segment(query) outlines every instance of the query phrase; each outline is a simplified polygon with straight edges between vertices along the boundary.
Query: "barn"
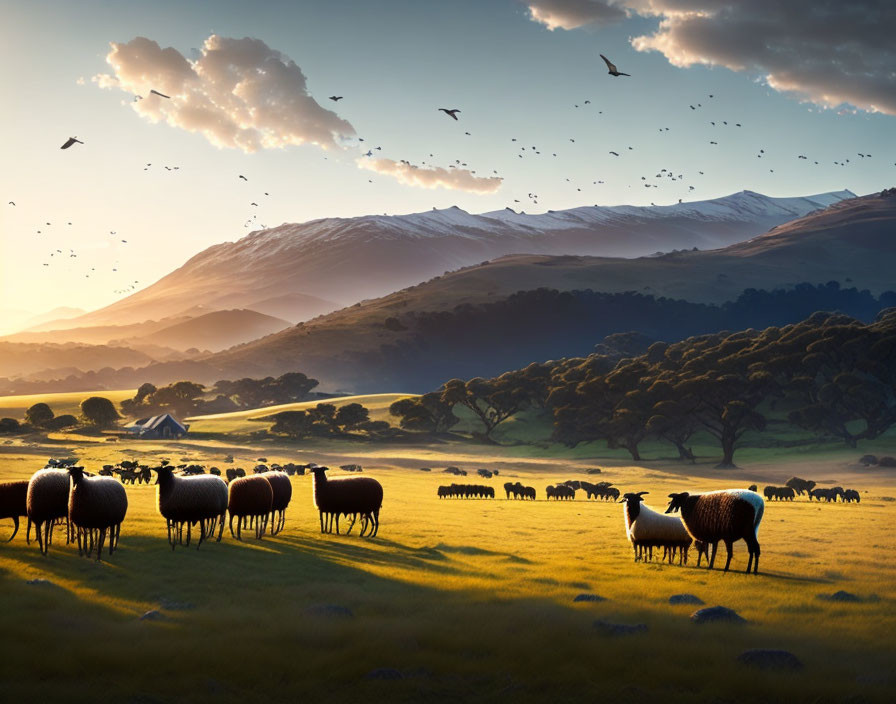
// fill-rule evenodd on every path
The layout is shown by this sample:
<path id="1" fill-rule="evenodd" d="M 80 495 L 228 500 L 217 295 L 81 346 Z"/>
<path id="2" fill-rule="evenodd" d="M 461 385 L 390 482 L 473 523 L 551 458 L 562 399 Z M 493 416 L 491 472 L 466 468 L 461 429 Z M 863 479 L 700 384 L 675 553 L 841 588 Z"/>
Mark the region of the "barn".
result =
<path id="1" fill-rule="evenodd" d="M 164 438 L 179 438 L 187 434 L 189 426 L 182 423 L 170 414 L 166 413 L 146 418 L 140 419 L 131 424 L 127 428 L 128 432 L 141 438 L 155 439 Z"/>

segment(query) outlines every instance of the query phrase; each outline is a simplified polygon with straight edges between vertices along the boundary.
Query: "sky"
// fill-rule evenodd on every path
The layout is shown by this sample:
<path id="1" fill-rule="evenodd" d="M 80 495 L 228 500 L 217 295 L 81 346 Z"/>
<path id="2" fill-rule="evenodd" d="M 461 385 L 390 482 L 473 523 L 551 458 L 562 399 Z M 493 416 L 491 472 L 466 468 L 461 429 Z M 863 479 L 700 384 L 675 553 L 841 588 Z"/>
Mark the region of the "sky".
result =
<path id="1" fill-rule="evenodd" d="M 97 309 L 148 285 L 211 245 L 237 239 L 256 229 L 318 218 L 416 212 L 455 205 L 475 213 L 510 207 L 532 213 L 583 205 L 664 204 L 717 197 L 748 189 L 774 196 L 804 195 L 847 188 L 861 195 L 896 185 L 896 3 L 868 0 L 847 3 L 818 0 L 641 0 L 269 1 L 0 0 L 0 87 L 5 98 L 0 115 L 0 253 L 3 299 L 0 326 L 61 306 Z M 601 52 L 631 76 L 609 77 Z M 69 136 L 84 142 L 61 151 Z M 459 109 L 456 121 L 438 108 Z"/>

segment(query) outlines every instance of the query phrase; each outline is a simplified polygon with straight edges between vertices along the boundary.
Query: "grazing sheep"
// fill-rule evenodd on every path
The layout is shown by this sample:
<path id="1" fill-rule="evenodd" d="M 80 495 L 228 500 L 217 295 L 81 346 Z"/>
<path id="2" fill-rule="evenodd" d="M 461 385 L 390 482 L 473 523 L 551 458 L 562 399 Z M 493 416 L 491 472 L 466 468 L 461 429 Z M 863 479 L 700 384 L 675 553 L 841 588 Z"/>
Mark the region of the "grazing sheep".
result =
<path id="1" fill-rule="evenodd" d="M 27 517 L 27 493 L 29 481 L 17 481 L 0 483 L 0 519 L 12 518 L 14 523 L 14 530 L 7 542 L 10 542 L 16 535 L 19 528 L 19 517 Z"/>
<path id="2" fill-rule="evenodd" d="M 764 487 L 763 493 L 767 501 L 776 500 L 781 501 L 786 500 L 793 501 L 795 494 L 795 490 L 791 487 L 777 487 L 769 485 L 769 486 Z"/>
<path id="3" fill-rule="evenodd" d="M 272 510 L 274 493 L 270 481 L 263 475 L 240 477 L 230 483 L 228 500 L 229 524 L 231 535 L 241 541 L 241 529 L 247 521 L 254 522 L 256 539 L 262 539 L 267 525 L 268 517 Z M 233 531 L 233 517 L 237 517 L 237 533 Z"/>
<path id="4" fill-rule="evenodd" d="M 369 537 L 375 537 L 378 531 L 380 511 L 383 499 L 383 487 L 377 480 L 367 477 L 356 477 L 333 480 L 328 480 L 326 476 L 327 467 L 315 467 L 310 469 L 314 477 L 313 490 L 313 500 L 320 513 L 321 532 L 332 532 L 334 518 L 337 535 L 339 531 L 339 515 L 362 516 L 361 537 L 370 529 Z M 354 524 L 354 518 L 348 532 Z"/>
<path id="5" fill-rule="evenodd" d="M 339 467 L 344 471 L 351 472 L 358 472 L 358 473 L 362 472 L 362 466 L 358 464 L 347 464 Z"/>
<path id="6" fill-rule="evenodd" d="M 664 558 L 671 562 L 677 550 L 679 557 L 679 564 L 685 564 L 692 539 L 680 518 L 662 514 L 642 504 L 644 495 L 649 492 L 625 493 L 621 501 L 624 505 L 624 516 L 627 536 L 632 544 L 636 561 L 652 559 L 653 547 L 664 547 Z"/>
<path id="7" fill-rule="evenodd" d="M 290 502 L 292 494 L 292 485 L 290 480 L 286 473 L 278 471 L 272 471 L 264 474 L 265 479 L 270 483 L 273 493 L 271 515 L 270 519 L 271 523 L 271 535 L 281 532 L 285 524 L 285 511 Z"/>
<path id="8" fill-rule="evenodd" d="M 728 571 L 733 553 L 732 546 L 735 541 L 745 539 L 749 553 L 747 571 L 757 573 L 760 548 L 756 534 L 764 512 L 764 500 L 757 493 L 739 489 L 731 489 L 691 495 L 687 492 L 669 494 L 670 501 L 666 514 L 681 510 L 681 518 L 689 534 L 695 539 L 712 544 L 712 553 L 709 560 L 709 570 L 713 567 L 718 541 L 724 541 L 727 551 L 727 560 L 724 570 Z"/>
<path id="9" fill-rule="evenodd" d="M 30 543 L 30 525 L 34 524 L 39 548 L 45 555 L 52 541 L 53 528 L 58 520 L 68 520 L 68 508 L 70 485 L 70 476 L 67 471 L 60 469 L 43 469 L 35 473 L 29 481 L 26 502 L 28 521 L 25 541 Z M 71 533 L 70 528 L 67 532 L 67 543 L 71 541 Z"/>
<path id="10" fill-rule="evenodd" d="M 817 485 L 814 481 L 802 479 L 798 477 L 793 477 L 785 483 L 785 486 L 793 488 L 797 495 L 801 496 L 805 493 L 809 493 Z"/>
<path id="11" fill-rule="evenodd" d="M 69 521 L 76 531 L 80 555 L 85 554 L 89 557 L 96 545 L 97 561 L 101 560 L 102 550 L 108 530 L 109 536 L 109 555 L 113 554 L 118 544 L 121 524 L 127 512 L 128 504 L 127 494 L 122 485 L 112 478 L 104 477 L 86 477 L 83 471 L 83 467 L 73 466 L 68 469 L 72 483 L 68 505 L 68 513 Z"/>
<path id="12" fill-rule="evenodd" d="M 846 489 L 843 494 L 843 501 L 848 503 L 853 502 L 860 503 L 860 496 L 858 491 L 853 489 Z"/>
<path id="13" fill-rule="evenodd" d="M 159 512 L 166 520 L 169 543 L 173 551 L 178 543 L 185 546 L 190 545 L 192 525 L 198 523 L 200 527 L 200 536 L 197 546 L 197 550 L 203 541 L 214 536 L 217 527 L 217 542 L 221 540 L 228 501 L 228 492 L 226 483 L 218 477 L 210 475 L 192 476 L 176 476 L 170 466 L 161 466 L 156 468 L 159 489 L 157 503 Z M 185 525 L 187 530 L 185 541 L 184 532 Z"/>

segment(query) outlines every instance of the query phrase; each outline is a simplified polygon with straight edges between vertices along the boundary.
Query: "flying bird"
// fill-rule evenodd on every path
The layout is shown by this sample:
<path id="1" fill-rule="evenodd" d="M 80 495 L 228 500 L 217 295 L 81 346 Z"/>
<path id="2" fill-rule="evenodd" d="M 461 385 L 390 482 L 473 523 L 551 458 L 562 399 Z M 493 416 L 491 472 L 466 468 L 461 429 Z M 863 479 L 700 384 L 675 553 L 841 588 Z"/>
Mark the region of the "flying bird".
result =
<path id="1" fill-rule="evenodd" d="M 243 181 L 248 181 L 248 180 L 244 175 L 239 175 L 238 178 L 245 180 Z"/>
<path id="2" fill-rule="evenodd" d="M 154 89 L 151 89 L 150 92 L 151 93 L 166 99 L 170 99 L 170 96 L 164 94 L 159 92 Z"/>
<path id="3" fill-rule="evenodd" d="M 614 151 L 611 151 L 608 153 L 618 157 L 619 155 L 618 153 Z"/>
<path id="4" fill-rule="evenodd" d="M 604 61 L 608 68 L 608 74 L 615 77 L 622 76 L 630 76 L 630 74 L 619 72 L 616 66 L 606 57 L 601 53 L 600 56 Z"/>
<path id="5" fill-rule="evenodd" d="M 9 201 L 9 205 L 15 206 L 16 205 L 15 202 L 11 201 Z"/>
<path id="6" fill-rule="evenodd" d="M 329 99 L 335 102 L 337 102 L 342 99 L 343 99 L 344 96 L 337 96 L 333 95 L 335 96 L 329 96 Z"/>
<path id="7" fill-rule="evenodd" d="M 438 111 L 441 111 L 448 115 L 456 121 L 458 120 L 456 114 L 461 111 L 458 109 L 451 109 L 439 108 Z"/>
<path id="8" fill-rule="evenodd" d="M 83 142 L 74 137 L 70 137 L 59 149 L 67 149 L 76 143 L 80 144 L 84 144 Z"/>

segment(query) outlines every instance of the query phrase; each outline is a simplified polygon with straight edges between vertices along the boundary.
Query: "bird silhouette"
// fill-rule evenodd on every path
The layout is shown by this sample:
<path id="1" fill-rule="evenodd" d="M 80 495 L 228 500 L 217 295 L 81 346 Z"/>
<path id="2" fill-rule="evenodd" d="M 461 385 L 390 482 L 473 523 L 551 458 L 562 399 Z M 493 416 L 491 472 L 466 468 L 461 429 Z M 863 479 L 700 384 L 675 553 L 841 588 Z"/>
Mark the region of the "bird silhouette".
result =
<path id="1" fill-rule="evenodd" d="M 608 68 L 608 74 L 615 77 L 622 76 L 630 76 L 630 74 L 619 72 L 616 66 L 606 57 L 601 53 L 600 56 L 604 61 Z"/>
<path id="2" fill-rule="evenodd" d="M 610 151 L 609 153 L 613 155 L 618 157 L 619 155 L 618 153 L 614 151 Z"/>
<path id="3" fill-rule="evenodd" d="M 335 96 L 329 96 L 329 99 L 335 102 L 337 102 L 342 99 L 343 99 L 344 96 L 337 96 L 333 95 Z"/>
<path id="4" fill-rule="evenodd" d="M 150 89 L 150 93 L 166 99 L 170 99 L 170 96 L 164 94 L 159 92 L 154 89 Z"/>
<path id="5" fill-rule="evenodd" d="M 79 140 L 75 137 L 70 137 L 59 149 L 67 149 L 76 143 L 81 144 L 85 144 Z"/>
<path id="6" fill-rule="evenodd" d="M 448 115 L 456 121 L 458 120 L 456 114 L 461 111 L 458 109 L 451 109 L 439 108 L 438 111 L 441 111 Z"/>
<path id="7" fill-rule="evenodd" d="M 245 180 L 243 181 L 248 181 L 248 180 L 244 175 L 239 175 L 238 178 Z"/>
<path id="8" fill-rule="evenodd" d="M 15 202 L 11 201 L 9 201 L 9 205 L 15 206 L 16 205 Z"/>

